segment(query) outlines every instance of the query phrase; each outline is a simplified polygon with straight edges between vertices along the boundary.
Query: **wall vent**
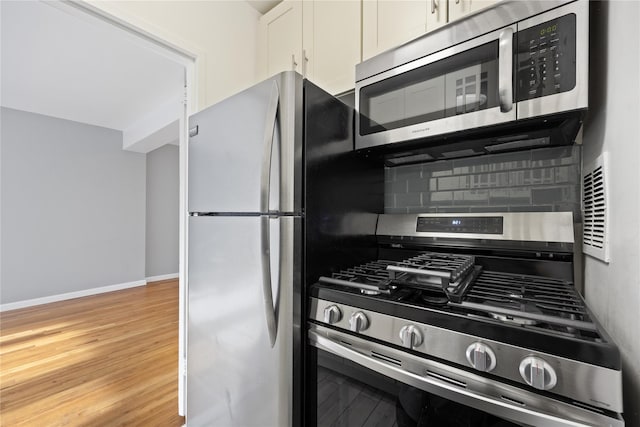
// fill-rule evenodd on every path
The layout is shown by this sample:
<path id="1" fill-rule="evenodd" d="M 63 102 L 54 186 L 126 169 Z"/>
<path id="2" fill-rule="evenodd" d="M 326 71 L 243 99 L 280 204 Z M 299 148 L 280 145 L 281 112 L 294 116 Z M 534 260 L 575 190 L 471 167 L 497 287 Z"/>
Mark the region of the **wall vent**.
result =
<path id="1" fill-rule="evenodd" d="M 608 170 L 607 153 L 603 153 L 591 163 L 584 166 L 583 171 L 583 248 L 583 253 L 609 263 L 608 214 L 608 193 L 607 188 Z"/>

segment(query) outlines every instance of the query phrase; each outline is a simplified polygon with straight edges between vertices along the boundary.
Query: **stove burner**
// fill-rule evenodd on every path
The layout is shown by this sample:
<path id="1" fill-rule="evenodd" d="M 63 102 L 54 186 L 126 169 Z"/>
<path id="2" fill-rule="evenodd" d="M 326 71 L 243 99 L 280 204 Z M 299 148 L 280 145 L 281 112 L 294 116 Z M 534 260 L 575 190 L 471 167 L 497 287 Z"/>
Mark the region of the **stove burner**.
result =
<path id="1" fill-rule="evenodd" d="M 425 293 L 423 292 L 420 296 L 420 298 L 424 303 L 428 305 L 443 306 L 449 302 L 449 298 L 444 294 L 437 294 Z"/>

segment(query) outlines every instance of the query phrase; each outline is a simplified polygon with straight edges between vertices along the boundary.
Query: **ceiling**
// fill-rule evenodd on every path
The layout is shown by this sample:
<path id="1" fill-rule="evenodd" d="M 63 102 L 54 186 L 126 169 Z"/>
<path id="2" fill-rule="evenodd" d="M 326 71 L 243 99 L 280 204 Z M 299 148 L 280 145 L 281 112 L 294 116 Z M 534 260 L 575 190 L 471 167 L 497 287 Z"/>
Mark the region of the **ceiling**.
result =
<path id="1" fill-rule="evenodd" d="M 146 116 L 160 105 L 179 100 L 183 90 L 184 67 L 155 51 L 132 41 L 132 36 L 125 31 L 103 23 L 88 15 L 84 17 L 72 8 L 52 5 L 44 2 L 1 0 L 1 105 L 7 107 L 124 131 Z"/>
<path id="2" fill-rule="evenodd" d="M 261 13 L 264 14 L 270 10 L 283 0 L 247 0 L 247 3 L 256 10 Z"/>

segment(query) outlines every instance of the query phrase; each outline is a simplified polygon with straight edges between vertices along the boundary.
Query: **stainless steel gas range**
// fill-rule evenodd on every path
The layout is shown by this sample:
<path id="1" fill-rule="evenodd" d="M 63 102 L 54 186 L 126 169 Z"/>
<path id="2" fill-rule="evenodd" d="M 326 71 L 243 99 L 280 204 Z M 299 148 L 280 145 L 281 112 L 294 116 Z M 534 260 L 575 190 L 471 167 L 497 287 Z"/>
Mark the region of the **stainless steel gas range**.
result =
<path id="1" fill-rule="evenodd" d="M 574 286 L 574 226 L 571 212 L 531 212 L 527 213 L 405 214 L 379 215 L 376 231 L 378 257 L 368 262 L 323 276 L 310 289 L 308 307 L 308 337 L 312 351 L 308 382 L 316 384 L 316 398 L 310 415 L 318 425 L 459 426 L 625 426 L 622 417 L 622 382 L 619 351 L 591 313 Z"/>

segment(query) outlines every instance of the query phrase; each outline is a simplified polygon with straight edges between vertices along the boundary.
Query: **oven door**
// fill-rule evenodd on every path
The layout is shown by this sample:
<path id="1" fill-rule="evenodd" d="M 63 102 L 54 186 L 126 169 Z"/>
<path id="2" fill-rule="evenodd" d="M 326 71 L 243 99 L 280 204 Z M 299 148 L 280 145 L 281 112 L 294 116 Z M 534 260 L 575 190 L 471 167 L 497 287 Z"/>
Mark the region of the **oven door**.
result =
<path id="1" fill-rule="evenodd" d="M 358 82 L 356 86 L 357 128 L 356 145 L 358 149 L 444 134 L 516 120 L 516 110 L 513 105 L 513 42 L 516 25 L 512 25 L 492 32 Z"/>
<path id="2" fill-rule="evenodd" d="M 436 426 L 440 427 L 457 426 L 509 427 L 514 426 L 613 426 L 622 427 L 625 423 L 619 415 L 603 413 L 519 388 L 437 361 L 420 357 L 398 348 L 384 345 L 316 324 L 310 324 L 308 334 L 310 349 L 308 359 L 307 381 L 309 394 L 307 416 L 307 426 L 324 426 L 335 425 L 353 427 L 372 426 L 407 427 Z"/>

